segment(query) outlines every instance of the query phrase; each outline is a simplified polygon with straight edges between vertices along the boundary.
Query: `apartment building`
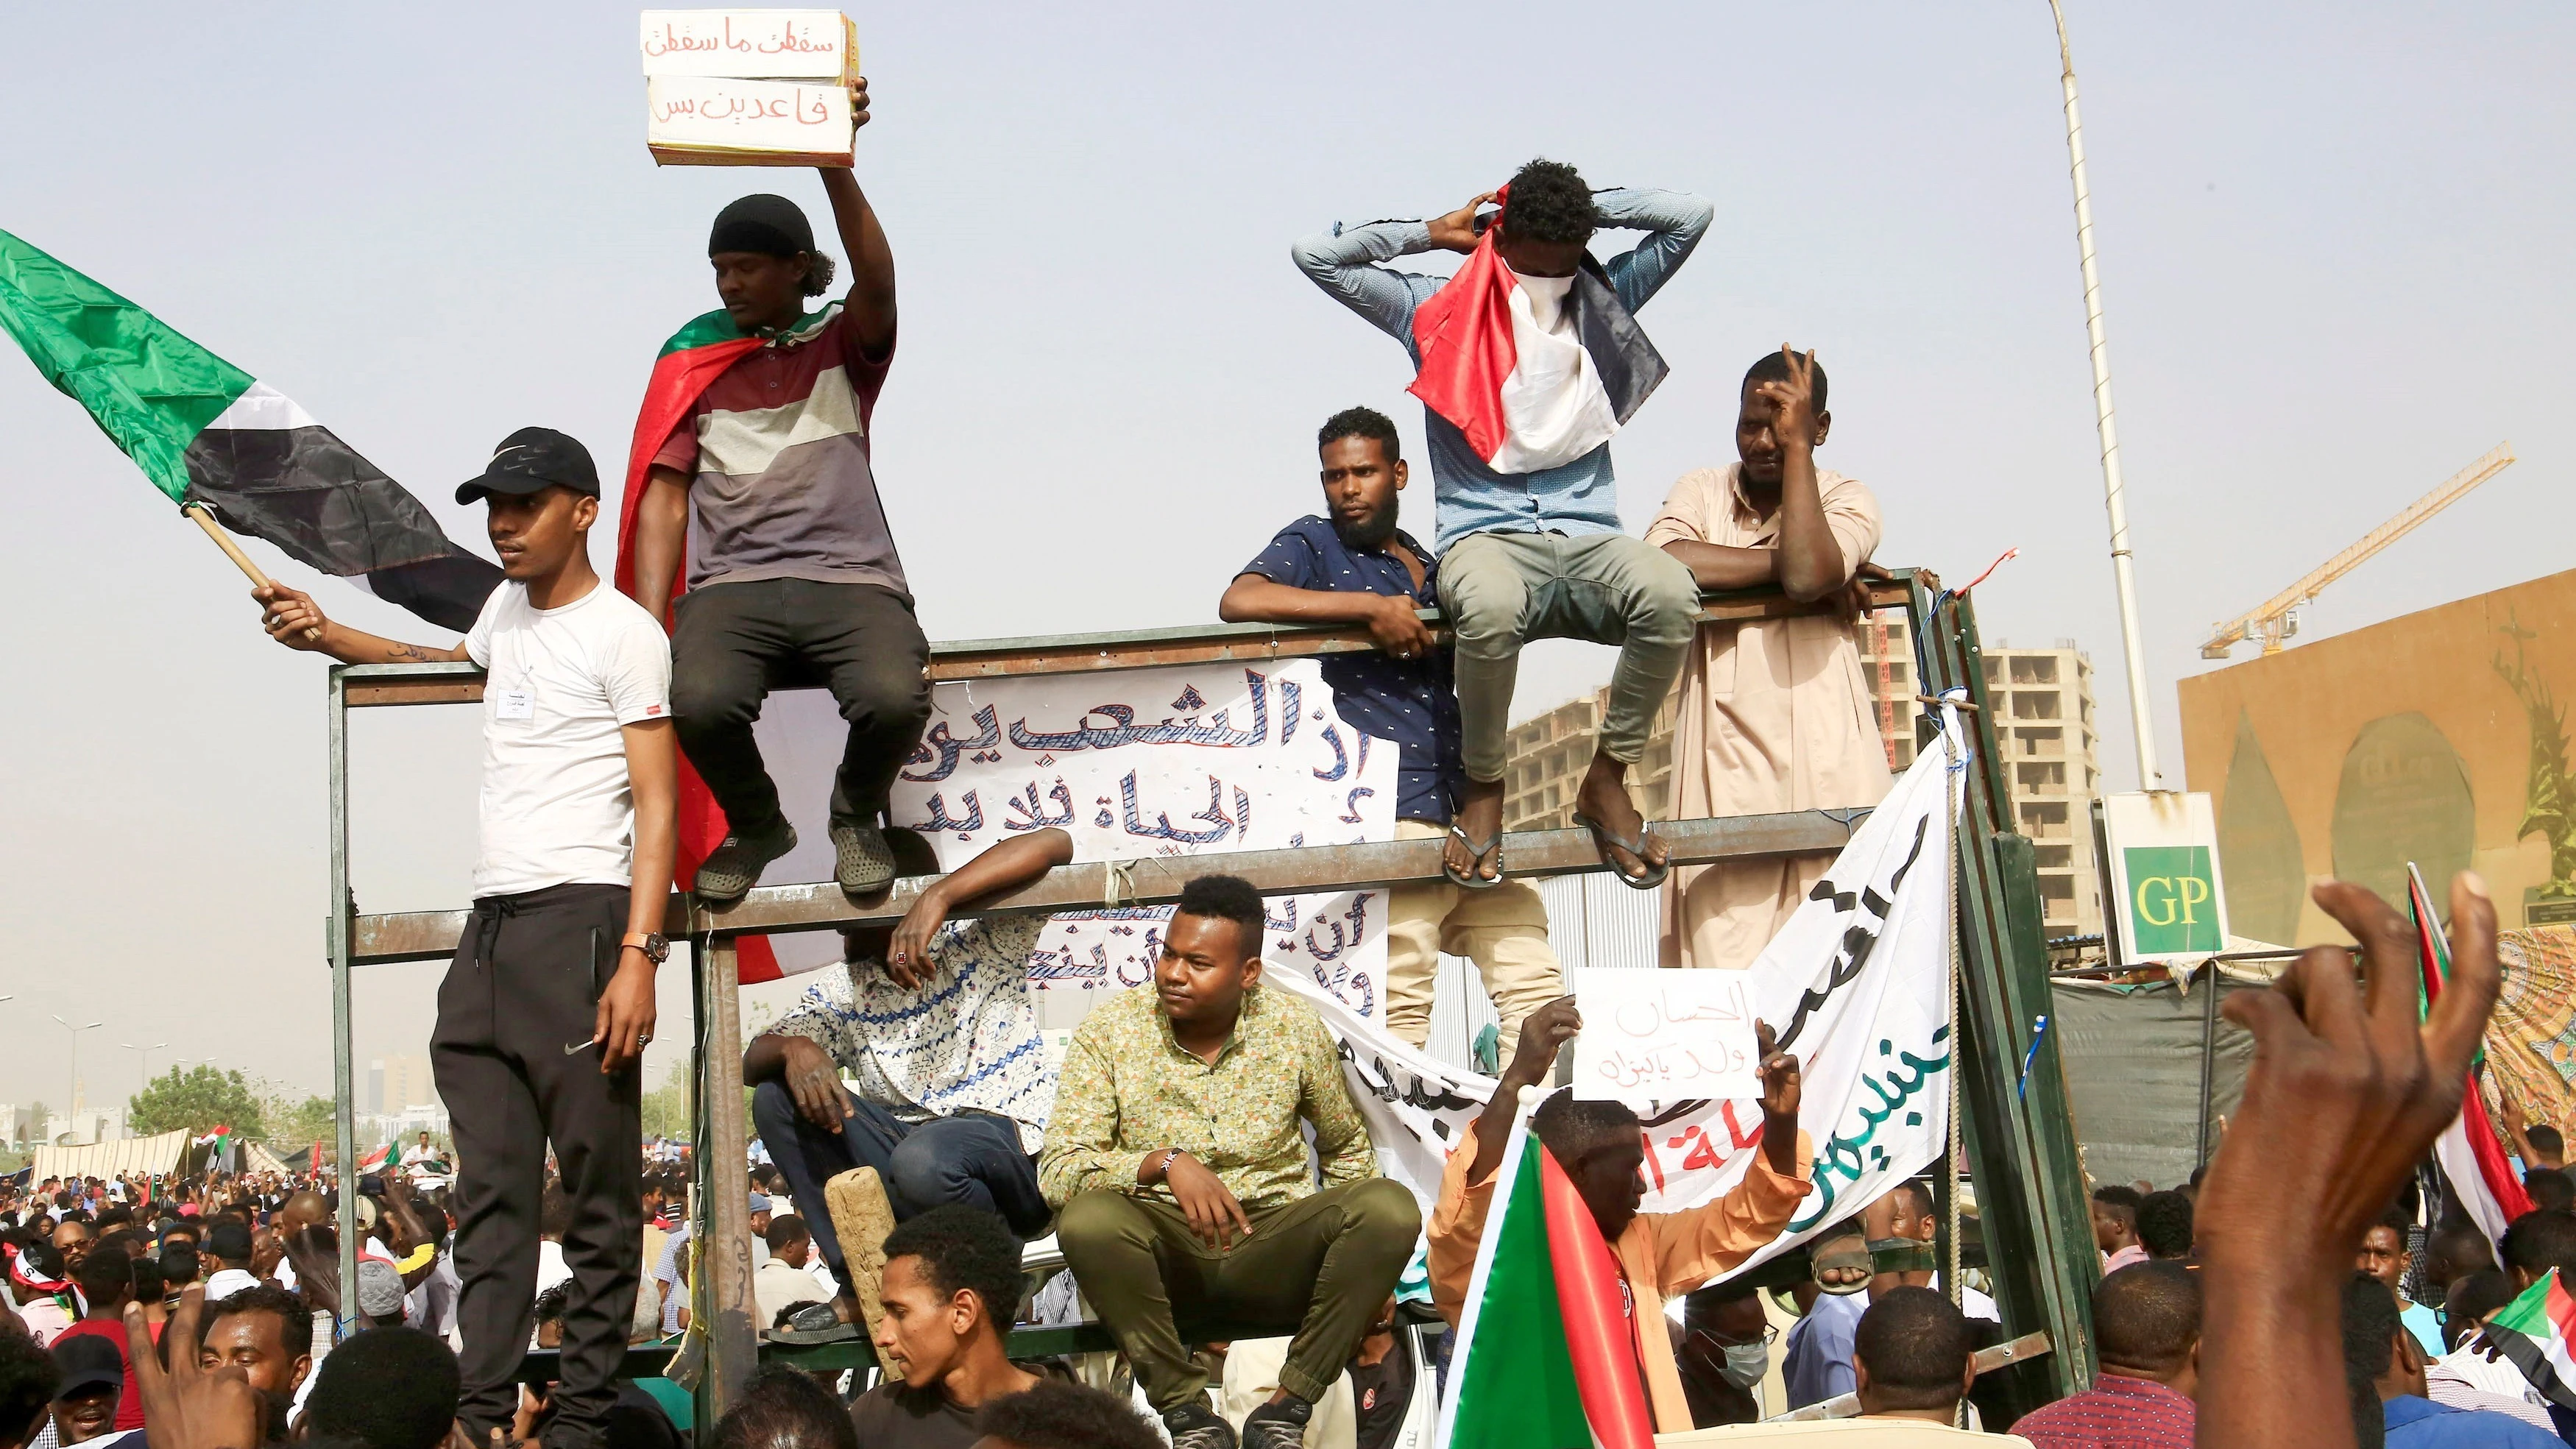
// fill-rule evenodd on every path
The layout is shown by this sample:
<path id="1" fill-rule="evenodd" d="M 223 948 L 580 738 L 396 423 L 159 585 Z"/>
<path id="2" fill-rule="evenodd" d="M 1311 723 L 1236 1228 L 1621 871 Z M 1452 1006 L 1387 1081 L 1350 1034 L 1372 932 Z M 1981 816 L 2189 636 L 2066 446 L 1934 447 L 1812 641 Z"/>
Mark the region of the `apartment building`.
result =
<path id="1" fill-rule="evenodd" d="M 2099 933 L 2103 919 L 2089 810 L 2100 787 L 2091 662 L 2070 638 L 2046 648 L 2015 648 L 1996 640 L 1982 654 L 1997 746 L 2003 751 L 2019 829 L 2035 841 L 2046 934 L 2053 937 Z M 1607 688 L 1528 720 L 1509 731 L 1504 819 L 1512 831 L 1569 826 L 1575 791 L 1589 762 Z M 1913 762 L 1920 688 L 1909 621 L 1883 611 L 1864 621 L 1860 631 L 1862 666 L 1881 740 L 1894 771 Z M 1650 819 L 1672 818 L 1672 705 L 1659 709 L 1644 758 L 1630 780 L 1640 807 Z"/>

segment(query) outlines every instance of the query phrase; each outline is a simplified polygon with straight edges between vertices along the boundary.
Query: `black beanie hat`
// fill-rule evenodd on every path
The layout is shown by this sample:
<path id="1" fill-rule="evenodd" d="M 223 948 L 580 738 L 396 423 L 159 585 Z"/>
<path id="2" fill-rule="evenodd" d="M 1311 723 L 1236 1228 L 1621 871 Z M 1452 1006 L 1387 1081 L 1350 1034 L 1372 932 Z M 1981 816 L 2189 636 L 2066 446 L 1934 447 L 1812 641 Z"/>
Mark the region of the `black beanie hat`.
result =
<path id="1" fill-rule="evenodd" d="M 774 194 L 755 194 L 735 200 L 720 212 L 711 230 L 709 256 L 727 252 L 751 252 L 788 258 L 815 250 L 813 231 L 803 211 L 789 199 Z"/>

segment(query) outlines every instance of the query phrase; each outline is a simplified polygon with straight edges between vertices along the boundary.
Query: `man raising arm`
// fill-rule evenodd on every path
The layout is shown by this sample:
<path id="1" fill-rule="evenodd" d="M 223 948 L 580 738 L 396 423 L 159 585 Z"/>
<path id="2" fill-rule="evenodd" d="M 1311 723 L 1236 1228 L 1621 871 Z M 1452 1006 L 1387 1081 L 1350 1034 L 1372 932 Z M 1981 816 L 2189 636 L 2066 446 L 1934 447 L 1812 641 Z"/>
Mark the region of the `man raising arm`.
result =
<path id="1" fill-rule="evenodd" d="M 1890 756 L 1862 670 L 1855 621 L 1867 595 L 1866 578 L 1885 574 L 1868 562 L 1882 535 L 1878 504 L 1865 484 L 1816 467 L 1815 452 L 1830 432 L 1826 374 L 1813 358 L 1784 348 L 1756 359 L 1743 378 L 1735 429 L 1738 464 L 1692 471 L 1677 481 L 1645 539 L 1687 567 L 1701 589 L 1741 589 L 1775 584 L 1801 602 L 1839 597 L 1838 614 L 1700 624 L 1682 673 L 1674 714 L 1674 816 L 1688 818 L 1874 806 L 1891 787 Z M 1661 966 L 1748 968 L 1830 867 L 1835 856 L 1822 852 L 1681 868 L 1665 889 Z"/>
<path id="2" fill-rule="evenodd" d="M 1630 1330 L 1660 1433 L 1694 1427 L 1662 1314 L 1665 1296 L 1696 1290 L 1778 1236 L 1807 1194 L 1811 1151 L 1796 1119 L 1802 1090 L 1798 1057 L 1778 1051 L 1769 1026 L 1757 1023 L 1763 1118 L 1759 1152 L 1742 1180 L 1716 1202 L 1670 1214 L 1643 1214 L 1643 1133 L 1635 1112 L 1618 1102 L 1577 1100 L 1564 1088 L 1548 1097 L 1531 1117 L 1530 1129 L 1576 1187 L 1623 1273 L 1635 1302 Z M 1428 1269 L 1435 1304 L 1454 1327 L 1458 1323 L 1521 1090 L 1546 1081 L 1558 1051 L 1583 1025 L 1570 995 L 1548 1004 L 1525 1020 L 1518 1050 L 1465 1143 L 1450 1155 L 1428 1231 Z"/>
<path id="3" fill-rule="evenodd" d="M 846 298 L 808 315 L 804 301 L 827 292 L 835 270 L 799 206 L 781 195 L 743 196 L 717 215 L 707 250 L 723 312 L 692 321 L 673 345 L 757 342 L 711 375 L 696 375 L 636 497 L 631 551 L 634 597 L 669 628 L 676 669 L 673 708 L 682 747 L 724 815 L 727 834 L 698 867 L 692 888 L 705 903 L 736 902 L 796 840 L 752 731 L 770 684 L 782 677 L 826 684 L 849 729 L 828 812 L 839 885 L 855 898 L 884 888 L 895 870 L 881 819 L 894 778 L 928 718 L 927 650 L 874 476 L 870 426 L 896 343 L 896 292 L 890 246 L 870 202 L 847 167 L 819 169 L 853 278 Z M 869 121 L 865 80 L 851 87 L 857 125 Z M 685 595 L 672 603 L 685 564 Z"/>

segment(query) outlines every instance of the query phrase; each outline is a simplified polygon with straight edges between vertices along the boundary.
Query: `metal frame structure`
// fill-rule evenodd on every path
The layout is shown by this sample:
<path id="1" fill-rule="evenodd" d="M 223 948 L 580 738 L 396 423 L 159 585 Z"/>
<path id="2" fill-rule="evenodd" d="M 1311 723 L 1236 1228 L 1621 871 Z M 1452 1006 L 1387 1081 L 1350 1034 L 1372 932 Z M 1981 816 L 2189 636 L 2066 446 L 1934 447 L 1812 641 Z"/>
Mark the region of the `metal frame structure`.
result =
<path id="1" fill-rule="evenodd" d="M 1904 609 L 1915 627 L 1925 692 L 1966 689 L 1979 753 L 1959 831 L 1959 1107 L 1954 1128 L 1973 1166 L 1985 1243 L 2007 1329 L 2048 1333 L 2055 1352 L 2007 1371 L 2015 1397 L 2034 1405 L 2090 1385 L 2094 1368 L 2087 1303 L 2097 1263 L 2055 1041 L 2037 1025 L 2048 1009 L 2048 972 L 2032 842 L 2014 831 L 2003 764 L 1995 753 L 1972 610 L 1928 574 L 1912 570 L 1874 587 L 1872 609 Z M 743 934 L 809 931 L 898 918 L 936 877 L 899 880 L 882 900 L 854 905 L 830 882 L 760 888 L 722 914 L 672 895 L 667 933 L 689 938 L 695 991 L 696 1102 L 696 1136 L 697 1323 L 708 1349 L 698 1411 L 711 1424 L 751 1377 L 761 1353 L 753 1317 L 746 1199 L 710 1166 L 743 1162 L 748 1144 L 743 1117 L 736 939 Z M 348 714 L 353 709 L 478 702 L 482 675 L 470 664 L 339 666 L 329 672 L 330 922 L 339 1162 L 355 1162 L 350 1007 L 354 967 L 448 958 L 463 930 L 464 911 L 358 915 L 349 885 Z M 1424 840 L 1069 865 L 957 915 L 1171 902 L 1186 876 L 1229 871 L 1271 895 L 1438 880 L 1441 842 Z M 1261 661 L 1372 649 L 1364 629 L 1218 626 L 933 645 L 929 675 L 934 682 L 1235 660 Z M 1856 811 L 1812 811 L 1778 815 L 1656 822 L 1676 864 L 1840 849 L 1854 829 Z M 1518 875 L 1606 870 L 1585 831 L 1513 833 L 1508 852 Z M 1827 611 L 1766 590 L 1708 595 L 1700 620 L 1730 622 Z M 1095 1346 L 1096 1329 L 1022 1330 L 1014 1349 L 1043 1353 Z M 342 1191 L 340 1213 L 343 1283 L 355 1282 L 355 1192 Z M 869 1360 L 865 1344 L 774 1356 L 819 1368 Z"/>

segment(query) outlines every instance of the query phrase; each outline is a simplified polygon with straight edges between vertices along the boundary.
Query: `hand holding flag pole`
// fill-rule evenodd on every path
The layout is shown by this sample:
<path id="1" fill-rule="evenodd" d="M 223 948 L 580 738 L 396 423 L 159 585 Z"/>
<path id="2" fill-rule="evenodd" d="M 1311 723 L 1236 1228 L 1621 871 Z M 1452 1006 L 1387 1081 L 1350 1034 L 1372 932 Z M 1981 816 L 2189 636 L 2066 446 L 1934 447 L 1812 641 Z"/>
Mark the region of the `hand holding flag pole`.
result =
<path id="1" fill-rule="evenodd" d="M 183 512 L 194 521 L 250 580 L 256 589 L 270 589 L 274 584 L 264 573 L 214 520 L 209 511 L 200 504 L 183 505 Z M 322 633 L 318 627 L 309 627 L 303 632 L 308 641 L 319 642 Z"/>

